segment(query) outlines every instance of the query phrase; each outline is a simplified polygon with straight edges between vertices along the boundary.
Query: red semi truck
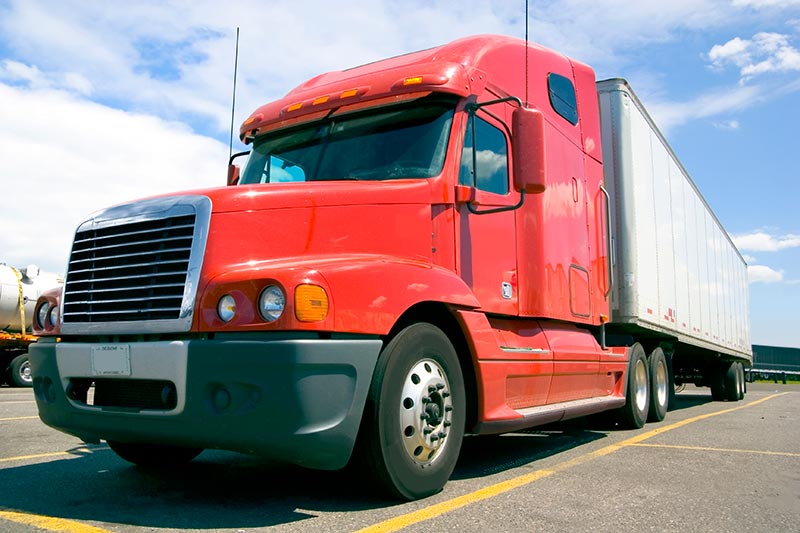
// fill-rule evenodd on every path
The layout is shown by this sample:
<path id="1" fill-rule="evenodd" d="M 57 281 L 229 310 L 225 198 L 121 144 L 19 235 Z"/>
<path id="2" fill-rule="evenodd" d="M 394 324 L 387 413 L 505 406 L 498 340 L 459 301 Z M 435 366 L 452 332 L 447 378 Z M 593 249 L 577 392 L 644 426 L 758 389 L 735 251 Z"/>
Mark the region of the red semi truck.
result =
<path id="1" fill-rule="evenodd" d="M 339 469 L 351 462 L 393 495 L 413 500 L 440 491 L 453 471 L 464 434 L 496 434 L 605 411 L 632 429 L 664 418 L 675 385 L 689 382 L 711 386 L 715 398 L 736 401 L 744 396 L 743 365 L 750 364 L 745 263 L 628 85 L 620 79 L 596 83 L 592 68 L 550 50 L 507 36 L 476 36 L 434 48 L 316 77 L 253 112 L 240 129 L 240 139 L 253 147 L 244 169 L 229 165 L 229 186 L 141 200 L 99 211 L 77 227 L 63 293 L 49 293 L 37 305 L 61 308 L 58 324 L 38 323 L 39 341 L 31 350 L 36 399 L 44 423 L 93 443 L 104 438 L 118 455 L 136 464 L 165 465 L 192 459 L 206 447 L 258 454 L 314 468 Z"/>

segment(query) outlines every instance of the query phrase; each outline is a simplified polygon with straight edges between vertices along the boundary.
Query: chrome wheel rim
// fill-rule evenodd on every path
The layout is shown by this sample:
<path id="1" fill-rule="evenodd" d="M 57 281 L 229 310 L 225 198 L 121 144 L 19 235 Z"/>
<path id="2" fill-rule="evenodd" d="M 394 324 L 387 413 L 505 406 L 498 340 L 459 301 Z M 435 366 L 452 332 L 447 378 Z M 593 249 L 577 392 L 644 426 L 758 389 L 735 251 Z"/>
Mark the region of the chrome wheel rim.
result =
<path id="1" fill-rule="evenodd" d="M 33 379 L 31 373 L 31 366 L 29 361 L 26 361 L 20 365 L 19 371 L 19 375 L 22 380 L 26 383 L 32 383 Z"/>
<path id="2" fill-rule="evenodd" d="M 448 442 L 447 438 L 452 422 L 452 414 L 453 408 L 449 382 L 446 373 L 439 363 L 429 358 L 420 361 L 410 370 L 405 379 L 400 400 L 400 431 L 405 451 L 410 459 L 421 466 L 430 465 L 440 457 Z"/>
<path id="3" fill-rule="evenodd" d="M 644 360 L 639 359 L 636 361 L 635 372 L 635 387 L 634 396 L 637 408 L 640 411 L 644 411 L 647 405 L 647 396 L 648 392 L 647 387 L 648 378 L 647 373 L 647 368 Z"/>
<path id="4" fill-rule="evenodd" d="M 654 385 L 656 390 L 656 398 L 660 406 L 666 405 L 668 394 L 668 383 L 666 366 L 663 361 L 660 360 L 656 368 Z"/>

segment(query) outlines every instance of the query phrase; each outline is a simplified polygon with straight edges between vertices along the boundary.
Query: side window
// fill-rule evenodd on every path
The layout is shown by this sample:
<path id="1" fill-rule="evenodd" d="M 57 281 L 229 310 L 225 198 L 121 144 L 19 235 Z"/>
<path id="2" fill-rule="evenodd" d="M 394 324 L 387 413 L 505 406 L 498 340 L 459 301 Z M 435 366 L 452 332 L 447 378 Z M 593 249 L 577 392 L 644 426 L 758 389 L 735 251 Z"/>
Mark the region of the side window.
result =
<path id="1" fill-rule="evenodd" d="M 497 194 L 507 194 L 509 190 L 508 167 L 508 155 L 506 139 L 502 131 L 478 117 L 473 115 L 468 118 L 468 123 L 464 140 L 459 178 L 459 183 Z"/>
<path id="2" fill-rule="evenodd" d="M 575 90 L 572 81 L 568 78 L 551 72 L 548 76 L 548 87 L 549 97 L 551 105 L 556 112 L 572 124 L 577 126 L 578 120 L 578 116 Z"/>

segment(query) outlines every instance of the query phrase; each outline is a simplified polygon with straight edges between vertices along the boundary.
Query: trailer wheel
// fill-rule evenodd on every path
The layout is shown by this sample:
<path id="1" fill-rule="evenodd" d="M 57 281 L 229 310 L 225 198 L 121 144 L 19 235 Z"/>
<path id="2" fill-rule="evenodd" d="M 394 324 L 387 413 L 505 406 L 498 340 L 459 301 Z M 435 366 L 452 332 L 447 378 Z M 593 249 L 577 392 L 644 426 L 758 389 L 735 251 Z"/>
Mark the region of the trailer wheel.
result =
<path id="1" fill-rule="evenodd" d="M 131 463 L 145 467 L 172 467 L 189 462 L 199 455 L 203 450 L 199 448 L 187 448 L 164 445 L 135 443 L 126 443 L 115 441 L 107 441 L 110 448 L 121 458 Z"/>
<path id="2" fill-rule="evenodd" d="M 669 392 L 670 381 L 666 359 L 662 349 L 659 347 L 654 349 L 649 358 L 648 365 L 649 369 L 650 391 L 650 400 L 649 411 L 647 419 L 648 422 L 659 422 L 665 419 L 668 408 L 670 395 Z"/>
<path id="3" fill-rule="evenodd" d="M 446 335 L 432 324 L 418 323 L 404 328 L 386 345 L 379 358 L 365 409 L 355 459 L 359 462 L 364 474 L 393 496 L 411 500 L 422 498 L 439 492 L 449 479 L 458 458 L 464 431 L 466 404 L 462 373 L 456 352 Z"/>
<path id="4" fill-rule="evenodd" d="M 742 374 L 739 369 L 741 363 L 737 362 L 731 362 L 724 371 L 724 395 L 726 400 L 735 402 L 741 400 L 742 380 Z"/>
<path id="5" fill-rule="evenodd" d="M 746 390 L 746 383 L 744 370 L 744 366 L 741 362 L 737 362 L 738 371 L 739 375 L 739 389 L 738 400 L 742 400 L 745 398 Z"/>
<path id="6" fill-rule="evenodd" d="M 21 387 L 32 387 L 33 383 L 33 379 L 31 373 L 31 366 L 27 352 L 14 358 L 9 365 L 7 382 L 12 386 Z"/>
<path id="7" fill-rule="evenodd" d="M 640 344 L 636 343 L 630 349 L 630 359 L 628 368 L 627 381 L 626 402 L 624 406 L 615 412 L 615 418 L 621 426 L 630 429 L 637 429 L 643 427 L 648 418 L 650 399 L 650 381 L 647 361 L 644 350 Z"/>

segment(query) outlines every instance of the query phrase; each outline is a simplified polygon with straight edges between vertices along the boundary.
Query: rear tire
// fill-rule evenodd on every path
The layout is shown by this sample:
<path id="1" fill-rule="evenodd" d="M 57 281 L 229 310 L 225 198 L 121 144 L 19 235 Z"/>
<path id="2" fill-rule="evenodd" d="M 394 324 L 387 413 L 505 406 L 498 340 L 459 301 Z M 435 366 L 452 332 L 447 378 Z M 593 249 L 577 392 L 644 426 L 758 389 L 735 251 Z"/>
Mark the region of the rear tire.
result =
<path id="1" fill-rule="evenodd" d="M 746 390 L 746 382 L 744 369 L 744 365 L 740 362 L 738 362 L 739 380 L 740 387 L 739 390 L 739 399 L 740 401 L 745 398 Z"/>
<path id="2" fill-rule="evenodd" d="M 465 392 L 461 368 L 456 352 L 446 335 L 434 325 L 419 322 L 405 328 L 386 345 L 379 358 L 365 409 L 354 460 L 358 462 L 363 474 L 392 496 L 410 500 L 423 498 L 441 491 L 453 472 L 459 454 L 463 436 L 466 414 Z"/>
<path id="3" fill-rule="evenodd" d="M 638 429 L 644 426 L 648 418 L 650 399 L 650 381 L 647 361 L 644 350 L 640 344 L 636 343 L 629 349 L 630 357 L 627 375 L 626 404 L 614 413 L 615 420 L 624 428 L 631 429 Z"/>
<path id="4" fill-rule="evenodd" d="M 114 441 L 107 441 L 110 448 L 121 458 L 131 463 L 145 467 L 157 467 L 161 468 L 178 466 L 189 462 L 199 455 L 203 450 L 199 448 L 187 448 L 164 445 L 135 443 L 125 443 Z"/>
<path id="5" fill-rule="evenodd" d="M 742 382 L 742 372 L 740 372 L 740 362 L 730 362 L 724 372 L 724 395 L 726 400 L 734 402 L 741 400 Z"/>
<path id="6" fill-rule="evenodd" d="M 648 361 L 649 370 L 650 392 L 650 402 L 647 422 L 660 422 L 664 419 L 668 410 L 670 396 L 669 392 L 670 382 L 668 369 L 665 356 L 661 348 L 655 348 L 651 354 Z"/>

